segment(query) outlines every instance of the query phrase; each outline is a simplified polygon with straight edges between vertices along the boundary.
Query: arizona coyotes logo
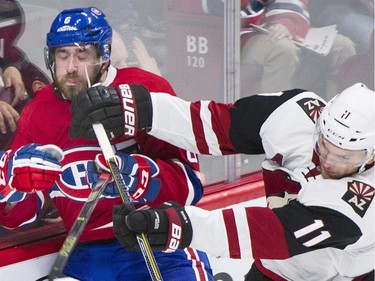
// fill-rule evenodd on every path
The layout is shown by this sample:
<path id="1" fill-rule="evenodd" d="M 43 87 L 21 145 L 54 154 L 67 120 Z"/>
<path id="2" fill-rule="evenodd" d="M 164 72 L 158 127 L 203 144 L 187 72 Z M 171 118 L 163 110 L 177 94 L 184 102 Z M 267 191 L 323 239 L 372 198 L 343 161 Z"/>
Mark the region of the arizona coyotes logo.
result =
<path id="1" fill-rule="evenodd" d="M 299 105 L 314 123 L 316 123 L 316 121 L 320 115 L 325 105 L 319 100 L 318 99 L 306 98 L 305 98 L 298 101 L 297 102 Z"/>
<path id="2" fill-rule="evenodd" d="M 348 203 L 359 216 L 363 217 L 367 210 L 374 196 L 374 188 L 362 182 L 357 181 L 353 180 L 352 182 L 348 182 L 348 189 L 347 191 L 342 198 L 344 201 Z"/>

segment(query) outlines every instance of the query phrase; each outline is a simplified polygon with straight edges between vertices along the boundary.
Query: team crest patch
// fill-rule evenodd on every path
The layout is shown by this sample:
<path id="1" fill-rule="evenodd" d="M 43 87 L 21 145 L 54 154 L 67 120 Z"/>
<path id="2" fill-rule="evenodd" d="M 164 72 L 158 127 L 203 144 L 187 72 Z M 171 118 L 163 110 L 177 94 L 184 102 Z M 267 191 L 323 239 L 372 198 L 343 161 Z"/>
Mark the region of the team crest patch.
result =
<path id="1" fill-rule="evenodd" d="M 347 191 L 342 198 L 344 201 L 348 203 L 359 216 L 363 217 L 365 214 L 373 199 L 374 195 L 374 188 L 362 182 L 353 180 L 355 181 L 349 182 L 348 183 L 348 189 Z"/>
<path id="2" fill-rule="evenodd" d="M 311 98 L 304 98 L 296 102 L 298 103 L 298 104 L 314 123 L 316 123 L 316 121 L 320 115 L 325 105 L 320 100 Z"/>

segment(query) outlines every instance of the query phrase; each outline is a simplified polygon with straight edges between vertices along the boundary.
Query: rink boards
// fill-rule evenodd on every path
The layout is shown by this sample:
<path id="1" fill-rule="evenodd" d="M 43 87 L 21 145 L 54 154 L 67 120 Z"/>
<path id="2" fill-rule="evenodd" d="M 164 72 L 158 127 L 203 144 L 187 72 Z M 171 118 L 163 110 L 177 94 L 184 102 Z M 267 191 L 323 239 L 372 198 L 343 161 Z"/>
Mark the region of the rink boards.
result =
<path id="1" fill-rule="evenodd" d="M 43 276 L 47 275 L 53 262 L 57 252 L 64 239 L 63 235 L 56 236 L 43 239 L 42 241 L 15 246 L 0 250 L 0 275 L 2 281 L 11 281 L 15 280 L 34 281 Z M 204 196 L 198 206 L 209 210 L 229 207 L 235 205 L 239 205 L 250 206 L 254 205 L 259 206 L 265 206 L 262 176 L 259 171 L 234 183 L 224 183 L 211 186 L 207 188 Z M 250 268 L 252 261 L 251 259 L 243 260 L 238 260 L 210 257 L 211 264 L 214 271 L 216 281 L 232 281 L 243 280 L 243 276 Z M 53 233 L 52 228 L 49 232 Z"/>

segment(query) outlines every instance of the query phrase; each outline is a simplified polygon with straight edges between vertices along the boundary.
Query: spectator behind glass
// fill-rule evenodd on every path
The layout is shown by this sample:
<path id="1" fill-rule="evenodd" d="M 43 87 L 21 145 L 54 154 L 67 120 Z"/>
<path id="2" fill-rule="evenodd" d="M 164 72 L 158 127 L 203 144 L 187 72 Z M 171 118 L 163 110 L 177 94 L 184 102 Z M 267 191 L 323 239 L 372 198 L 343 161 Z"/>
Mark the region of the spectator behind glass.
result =
<path id="1" fill-rule="evenodd" d="M 5 149 L 6 146 L 13 133 L 16 130 L 19 117 L 19 112 L 24 105 L 27 101 L 28 97 L 25 93 L 25 90 L 21 75 L 18 69 L 8 63 L 4 59 L 0 58 L 0 75 L 1 73 L 0 82 L 0 149 Z M 17 100 L 13 98 L 18 94 L 24 101 Z M 17 102 L 18 103 L 12 102 L 12 100 Z"/>
<path id="2" fill-rule="evenodd" d="M 128 48 L 118 32 L 114 31 L 113 30 L 112 47 L 111 62 L 114 67 L 120 68 L 136 66 L 140 68 L 158 75 L 161 76 L 161 72 L 157 64 L 156 59 L 149 54 L 142 40 L 138 37 L 134 36 L 130 45 L 132 47 L 132 52 L 137 60 L 133 62 L 129 62 L 129 55 Z"/>
<path id="3" fill-rule="evenodd" d="M 159 0 L 149 1 L 139 0 L 137 1 L 128 0 L 124 1 L 114 1 L 103 11 L 107 14 L 111 15 L 108 20 L 112 26 L 116 26 L 116 30 L 113 34 L 113 44 L 111 60 L 114 67 L 130 67 L 135 66 L 159 75 L 162 73 L 163 63 L 165 60 L 165 38 L 163 10 L 163 1 Z M 123 10 L 123 13 L 118 13 L 119 9 Z"/>
<path id="4" fill-rule="evenodd" d="M 22 76 L 19 70 L 9 62 L 4 59 L 5 58 L 0 57 L 0 65 L 2 81 L 1 87 L 2 85 L 5 89 L 9 89 L 12 88 L 14 96 L 10 101 L 9 100 L 11 106 L 15 106 L 16 105 L 20 102 L 26 100 L 28 97 L 24 84 L 22 80 Z"/>
<path id="5" fill-rule="evenodd" d="M 19 115 L 24 107 L 29 101 L 30 97 L 34 97 L 34 92 L 49 83 L 49 78 L 39 68 L 29 61 L 25 53 L 17 47 L 17 43 L 24 30 L 25 21 L 24 12 L 19 2 L 14 0 L 0 0 L 0 20 L 1 24 L 0 31 L 0 66 L 2 74 L 2 80 L 3 90 L 0 99 L 0 134 L 0 149 L 5 150 L 9 148 L 12 141 L 13 135 L 17 127 L 17 123 Z"/>
<path id="6" fill-rule="evenodd" d="M 318 27 L 335 24 L 337 24 L 338 32 L 350 38 L 356 44 L 356 51 L 359 55 L 367 52 L 371 46 L 371 35 L 374 29 L 374 0 L 310 0 L 310 11 L 312 24 Z"/>
<path id="7" fill-rule="evenodd" d="M 343 85 L 337 85 L 338 76 L 343 76 L 338 72 L 342 70 L 347 60 L 355 61 L 356 59 L 350 60 L 357 53 L 362 55 L 367 52 L 372 52 L 374 51 L 370 44 L 374 25 L 373 10 L 373 0 L 361 0 L 357 1 L 345 0 L 332 0 L 326 1 L 314 0 L 310 0 L 309 5 L 310 19 L 313 26 L 319 27 L 336 24 L 338 32 L 330 53 L 326 56 L 319 56 L 311 52 L 304 50 L 301 56 L 301 61 L 296 76 L 296 87 L 307 89 L 311 90 L 329 100 L 339 91 L 356 82 L 366 82 L 367 86 L 372 89 L 371 82 L 371 78 L 363 79 L 359 73 L 368 76 L 370 70 L 373 77 L 373 61 L 366 61 L 362 60 L 363 65 L 356 64 L 356 69 L 348 70 L 360 79 L 352 79 Z M 365 2 L 369 4 L 372 2 L 372 9 L 368 10 L 364 4 Z M 370 54 L 367 59 L 371 59 Z"/>
<path id="8" fill-rule="evenodd" d="M 22 35 L 24 31 L 25 21 L 25 17 L 24 12 L 19 2 L 15 0 L 0 0 L 0 20 L 2 24 L 0 28 L 0 41 L 2 42 L 0 45 L 0 56 L 20 70 L 26 91 L 30 97 L 34 96 L 33 84 L 36 90 L 37 89 L 44 84 L 49 84 L 50 80 L 47 75 L 34 64 L 29 61 L 27 55 L 17 46 L 18 40 Z"/>
<path id="9" fill-rule="evenodd" d="M 337 87 L 336 89 L 338 71 L 341 65 L 349 58 L 356 54 L 353 42 L 347 37 L 337 33 L 331 49 L 328 55 L 323 56 L 306 49 L 301 49 L 300 62 L 296 71 L 294 84 L 296 88 L 309 89 L 327 100 L 331 99 L 337 92 Z M 363 80 L 359 80 L 355 82 L 362 81 Z"/>
<path id="10" fill-rule="evenodd" d="M 340 34 L 336 36 L 330 53 L 325 57 L 304 48 L 297 47 L 292 41 L 302 42 L 309 29 L 315 26 L 310 26 L 309 5 L 309 0 L 294 1 L 292 5 L 278 0 L 264 4 L 265 16 L 260 23 L 269 33 L 258 33 L 242 36 L 241 71 L 241 81 L 242 97 L 259 92 L 274 92 L 294 88 L 299 88 L 312 90 L 321 96 L 328 99 L 336 93 L 336 78 L 338 67 L 348 58 L 355 54 L 354 45 L 350 39 Z M 260 75 L 260 89 L 254 86 Z M 258 4 L 265 1 L 257 1 Z M 254 0 L 249 2 L 254 4 Z"/>
<path id="11" fill-rule="evenodd" d="M 374 84 L 374 31 L 371 37 L 371 45 L 367 52 L 362 54 L 358 54 L 350 58 L 342 64 L 338 71 L 337 83 L 337 87 L 339 91 L 341 91 L 349 86 L 349 85 L 359 81 L 363 81 L 370 89 L 374 90 L 375 85 Z"/>
<path id="12" fill-rule="evenodd" d="M 298 41 L 305 37 L 309 28 L 309 16 L 306 5 L 308 0 L 293 1 L 293 3 L 288 3 L 279 0 L 271 1 L 253 1 L 249 0 L 249 4 L 254 5 L 253 3 L 264 2 L 265 15 L 260 24 L 267 29 L 269 33 L 255 33 L 250 36 L 242 37 L 241 42 L 242 47 L 241 54 L 241 87 L 242 97 L 260 91 L 254 88 L 254 92 L 248 92 L 254 81 L 254 76 L 259 76 L 259 72 L 255 73 L 252 70 L 258 66 L 261 67 L 260 92 L 273 92 L 292 88 L 294 76 L 296 70 L 299 62 L 299 48 L 293 43 L 291 39 Z"/>

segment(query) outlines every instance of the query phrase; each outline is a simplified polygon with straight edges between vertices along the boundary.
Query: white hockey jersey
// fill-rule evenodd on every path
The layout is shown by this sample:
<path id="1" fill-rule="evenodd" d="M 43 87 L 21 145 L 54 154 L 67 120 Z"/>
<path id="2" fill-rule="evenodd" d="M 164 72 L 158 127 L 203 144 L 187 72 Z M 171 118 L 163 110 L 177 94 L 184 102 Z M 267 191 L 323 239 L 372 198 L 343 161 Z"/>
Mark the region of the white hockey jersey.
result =
<path id="1" fill-rule="evenodd" d="M 207 211 L 193 207 L 186 207 L 194 229 L 192 246 L 218 256 L 236 258 L 253 257 L 259 269 L 272 280 L 348 280 L 374 270 L 374 166 L 368 166 L 365 172 L 338 180 L 322 179 L 318 168 L 319 160 L 313 149 L 315 122 L 325 104 L 321 98 L 313 93 L 300 90 L 292 90 L 273 94 L 262 94 L 241 99 L 234 104 L 222 104 L 209 101 L 187 102 L 177 98 L 159 94 L 152 94 L 153 118 L 152 127 L 149 134 L 191 151 L 203 154 L 222 155 L 239 153 L 254 154 L 265 153 L 266 159 L 262 164 L 267 198 L 273 209 L 254 207 Z M 292 198 L 297 198 L 284 206 Z"/>

